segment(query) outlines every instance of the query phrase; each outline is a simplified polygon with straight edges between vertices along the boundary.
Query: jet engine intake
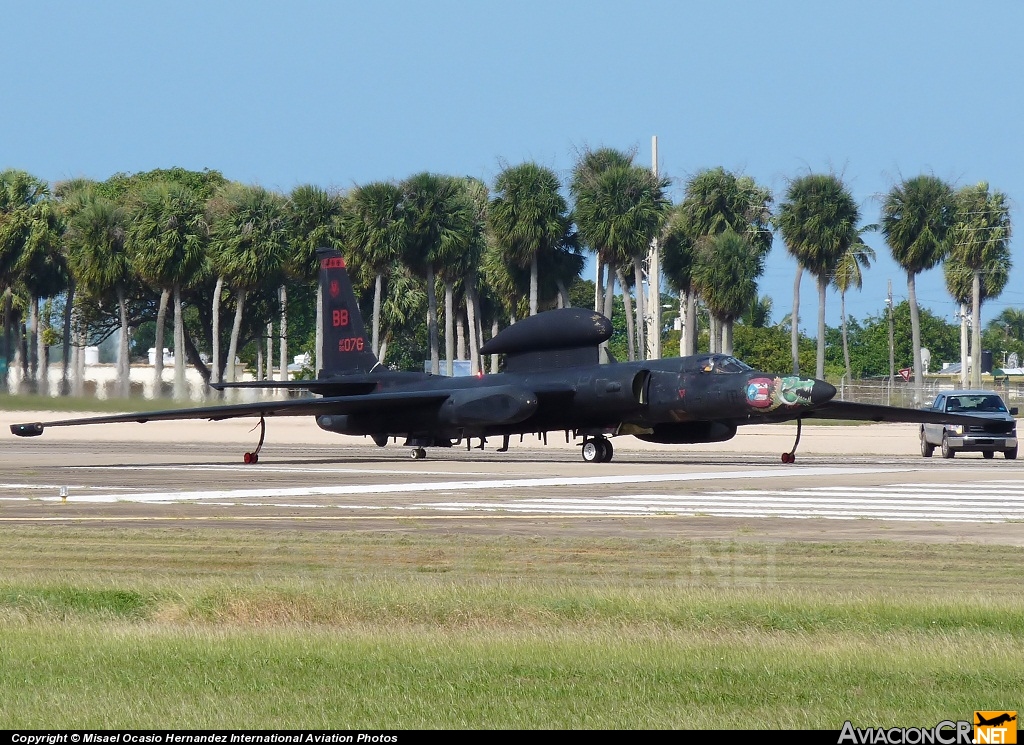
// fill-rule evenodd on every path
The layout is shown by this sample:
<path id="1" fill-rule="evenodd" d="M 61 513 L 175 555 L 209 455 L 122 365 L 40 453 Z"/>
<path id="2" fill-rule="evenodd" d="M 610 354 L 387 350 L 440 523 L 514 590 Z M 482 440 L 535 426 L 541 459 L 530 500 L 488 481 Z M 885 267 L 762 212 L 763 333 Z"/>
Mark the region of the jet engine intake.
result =
<path id="1" fill-rule="evenodd" d="M 454 391 L 440 407 L 439 418 L 441 423 L 462 427 L 471 427 L 489 425 L 518 424 L 536 413 L 538 402 L 537 396 L 532 392 L 512 386 L 501 386 L 492 388 L 468 389 Z"/>
<path id="2" fill-rule="evenodd" d="M 351 434 L 351 424 L 349 415 L 320 415 L 316 417 L 316 424 L 323 430 L 342 434 Z"/>

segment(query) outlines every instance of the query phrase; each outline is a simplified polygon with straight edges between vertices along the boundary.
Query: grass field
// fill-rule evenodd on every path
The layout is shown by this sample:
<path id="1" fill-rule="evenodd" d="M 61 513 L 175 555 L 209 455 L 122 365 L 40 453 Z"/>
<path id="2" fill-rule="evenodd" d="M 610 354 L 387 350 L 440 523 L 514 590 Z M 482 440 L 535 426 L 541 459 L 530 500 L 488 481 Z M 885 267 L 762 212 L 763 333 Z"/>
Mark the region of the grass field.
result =
<path id="1" fill-rule="evenodd" d="M 1024 679 L 1024 591 L 1019 580 L 1021 549 L 994 546 L 873 543 L 811 544 L 710 541 L 444 536 L 415 532 L 253 532 L 206 529 L 129 529 L 113 531 L 52 527 L 4 528 L 0 556 L 0 728 L 54 727 L 593 728 L 840 727 L 847 718 L 859 726 L 930 726 L 943 719 L 968 718 L 974 709 L 1019 708 Z"/>

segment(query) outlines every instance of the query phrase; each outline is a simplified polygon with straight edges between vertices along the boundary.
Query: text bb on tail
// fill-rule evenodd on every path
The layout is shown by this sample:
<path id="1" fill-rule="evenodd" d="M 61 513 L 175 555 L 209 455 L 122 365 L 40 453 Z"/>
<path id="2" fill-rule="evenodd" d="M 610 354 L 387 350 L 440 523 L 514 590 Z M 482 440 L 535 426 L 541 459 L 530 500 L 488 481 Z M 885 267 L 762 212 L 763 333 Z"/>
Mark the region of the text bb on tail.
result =
<path id="1" fill-rule="evenodd" d="M 365 373 L 373 369 L 378 363 L 366 335 L 363 321 L 342 254 L 335 249 L 317 248 L 317 255 L 320 265 L 320 287 L 323 309 L 323 346 L 322 367 L 317 376 L 323 378 L 353 373 Z"/>

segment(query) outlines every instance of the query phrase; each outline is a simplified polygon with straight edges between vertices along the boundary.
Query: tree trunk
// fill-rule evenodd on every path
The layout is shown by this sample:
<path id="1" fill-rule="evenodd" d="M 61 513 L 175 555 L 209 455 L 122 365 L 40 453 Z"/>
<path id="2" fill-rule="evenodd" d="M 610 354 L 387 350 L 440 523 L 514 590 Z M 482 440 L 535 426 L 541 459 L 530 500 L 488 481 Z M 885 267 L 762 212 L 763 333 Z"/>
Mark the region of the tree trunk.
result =
<path id="1" fill-rule="evenodd" d="M 599 255 L 596 261 L 595 296 L 594 311 L 602 314 L 603 310 L 604 267 Z"/>
<path id="2" fill-rule="evenodd" d="M 85 357 L 85 351 L 88 341 L 87 335 L 84 328 L 80 328 L 75 331 L 78 338 L 78 342 L 75 346 L 76 353 L 72 393 L 76 397 L 84 396 Z M 80 318 L 77 325 L 82 325 Z"/>
<path id="3" fill-rule="evenodd" d="M 47 349 L 44 338 L 44 334 L 46 326 L 45 320 L 39 310 L 39 298 L 33 297 L 33 312 L 35 316 L 33 327 L 35 336 L 35 372 L 37 393 L 42 396 L 48 396 L 48 361 Z"/>
<path id="4" fill-rule="evenodd" d="M 687 356 L 688 352 L 687 325 L 688 321 L 687 316 L 687 300 L 688 293 L 682 292 L 679 295 L 679 318 L 680 332 L 679 355 L 681 357 Z"/>
<path id="5" fill-rule="evenodd" d="M 727 318 L 722 320 L 721 324 L 722 334 L 721 332 L 722 340 L 721 349 L 722 353 L 729 355 L 733 355 L 733 326 L 734 322 L 732 318 Z"/>
<path id="6" fill-rule="evenodd" d="M 445 296 L 444 300 L 445 306 L 445 336 L 446 374 L 449 378 L 454 375 L 455 339 L 454 299 L 454 285 L 452 281 L 445 278 L 444 283 Z"/>
<path id="7" fill-rule="evenodd" d="M 560 277 L 556 281 L 560 299 L 561 297 L 561 307 L 566 308 L 572 307 L 569 293 L 564 283 Z"/>
<path id="8" fill-rule="evenodd" d="M 636 358 L 636 330 L 634 326 L 633 312 L 631 296 L 626 284 L 624 275 L 621 270 L 617 270 L 616 275 L 623 297 L 624 311 L 627 329 L 627 352 L 629 361 L 634 361 Z"/>
<path id="9" fill-rule="evenodd" d="M 479 353 L 479 348 L 481 341 L 479 334 L 479 325 L 476 304 L 476 295 L 473 277 L 467 277 L 465 294 L 466 310 L 469 335 L 469 354 L 471 366 L 471 373 L 475 375 L 481 372 Z"/>
<path id="10" fill-rule="evenodd" d="M 966 304 L 961 303 L 960 308 L 960 319 L 961 323 L 960 336 L 961 365 L 960 382 L 962 388 L 967 388 L 969 383 L 969 349 L 968 326 L 968 320 Z"/>
<path id="11" fill-rule="evenodd" d="M 212 334 L 211 339 L 212 351 L 211 370 L 210 383 L 220 383 L 222 379 L 220 343 L 220 317 L 221 297 L 223 289 L 223 277 L 218 276 L 213 296 L 212 309 Z"/>
<path id="12" fill-rule="evenodd" d="M 611 265 L 607 265 L 605 275 L 605 284 L 603 304 L 603 314 L 611 321 L 613 314 L 613 304 L 615 275 Z M 609 346 L 608 341 L 604 341 L 599 348 L 599 362 L 603 364 L 610 361 Z"/>
<path id="13" fill-rule="evenodd" d="M 388 342 L 386 336 L 381 342 L 380 349 L 380 353 L 378 357 L 378 362 L 383 366 L 385 363 L 386 356 L 388 348 Z"/>
<path id="14" fill-rule="evenodd" d="M 428 333 L 430 348 L 431 373 L 435 375 L 440 374 L 439 340 L 438 335 L 437 312 L 437 305 L 434 270 L 432 266 L 428 266 L 426 280 L 428 301 L 427 316 Z"/>
<path id="15" fill-rule="evenodd" d="M 243 313 L 244 302 L 246 297 L 246 289 L 239 289 L 237 299 L 235 312 L 229 344 L 228 354 L 225 366 L 226 378 L 227 382 L 236 382 L 236 368 L 235 361 L 237 352 L 238 340 Z"/>
<path id="16" fill-rule="evenodd" d="M 793 375 L 799 375 L 800 371 L 799 346 L 799 315 L 800 287 L 802 276 L 803 267 L 798 264 L 794 285 L 793 296 L 793 308 L 791 318 L 791 345 L 792 367 Z"/>
<path id="17" fill-rule="evenodd" d="M 75 281 L 71 280 L 67 292 L 64 312 L 63 327 L 63 352 L 60 396 L 66 396 L 69 392 L 69 386 L 68 375 L 72 353 L 74 346 L 72 336 L 72 320 L 75 289 Z"/>
<path id="18" fill-rule="evenodd" d="M 643 274 L 641 261 L 640 257 L 633 257 L 633 262 L 636 299 L 636 306 L 635 310 L 636 318 L 636 331 L 637 353 L 636 358 L 643 361 L 646 357 L 647 345 L 645 331 L 645 301 L 643 289 Z"/>
<path id="19" fill-rule="evenodd" d="M 286 286 L 282 284 L 279 289 L 280 316 L 279 325 L 279 379 L 286 382 L 289 378 L 288 367 L 289 354 L 287 331 L 287 291 Z"/>
<path id="20" fill-rule="evenodd" d="M 826 297 L 828 283 L 828 279 L 826 275 L 821 275 L 816 278 L 818 287 L 818 315 L 817 338 L 816 378 L 824 380 L 825 342 L 825 337 L 826 321 L 825 317 Z"/>
<path id="21" fill-rule="evenodd" d="M 841 312 L 842 340 L 846 380 L 848 384 L 852 382 L 852 369 L 850 359 L 848 341 L 848 328 L 847 319 L 845 311 L 845 292 L 840 292 Z"/>
<path id="22" fill-rule="evenodd" d="M 916 281 L 914 275 L 908 271 L 907 275 L 908 299 L 911 321 L 914 379 L 914 403 L 920 403 L 920 398 L 923 387 L 923 366 L 921 352 L 921 334 L 919 310 L 916 295 Z"/>
<path id="23" fill-rule="evenodd" d="M 981 324 L 980 312 L 981 302 L 981 287 L 980 272 L 974 271 L 972 285 L 972 348 L 971 352 L 972 358 L 972 387 L 980 389 L 982 378 L 982 363 Z"/>
<path id="24" fill-rule="evenodd" d="M 490 370 L 492 374 L 498 373 L 498 367 L 499 363 L 497 354 L 490 354 Z M 499 333 L 499 325 L 496 318 L 492 321 L 491 334 L 492 339 Z"/>
<path id="25" fill-rule="evenodd" d="M 708 350 L 710 354 L 716 354 L 719 352 L 720 330 L 720 319 L 713 314 L 709 314 L 709 345 Z"/>
<path id="26" fill-rule="evenodd" d="M 124 287 L 118 286 L 117 291 L 117 296 L 119 308 L 120 321 L 118 365 L 120 390 L 120 396 L 126 398 L 130 396 L 130 372 L 129 349 L 128 318 Z"/>
<path id="27" fill-rule="evenodd" d="M 538 311 L 539 281 L 538 280 L 538 256 L 536 252 L 531 256 L 530 271 L 530 315 L 536 315 Z"/>
<path id="28" fill-rule="evenodd" d="M 379 333 L 383 285 L 383 273 L 378 272 L 375 279 L 373 308 L 372 325 L 372 350 L 376 356 L 379 352 Z"/>
<path id="29" fill-rule="evenodd" d="M 697 315 L 696 298 L 696 294 L 691 290 L 686 293 L 686 315 L 687 355 L 696 355 L 697 351 L 699 332 L 699 320 Z"/>
<path id="30" fill-rule="evenodd" d="M 266 361 L 265 380 L 273 380 L 274 376 L 273 353 L 274 353 L 273 336 L 273 320 L 267 322 L 266 331 Z"/>
<path id="31" fill-rule="evenodd" d="M 155 334 L 154 381 L 154 396 L 161 399 L 163 395 L 162 377 L 163 373 L 163 353 L 166 319 L 166 311 L 171 292 L 169 288 L 164 288 L 161 292 L 158 310 Z M 175 345 L 178 338 L 175 334 Z"/>
<path id="32" fill-rule="evenodd" d="M 456 313 L 456 356 L 457 360 L 467 360 L 467 355 L 466 317 L 464 309 L 460 308 Z"/>
<path id="33" fill-rule="evenodd" d="M 315 347 L 315 367 L 317 376 L 319 376 L 322 366 L 324 341 L 323 330 L 323 297 L 322 292 L 318 289 L 316 295 L 317 300 L 316 305 L 316 324 Z"/>
<path id="34" fill-rule="evenodd" d="M 175 368 L 174 372 L 173 395 L 176 400 L 180 401 L 189 399 L 188 386 L 186 380 L 186 372 L 185 337 L 180 283 L 175 283 L 173 288 L 174 322 L 173 336 L 174 340 L 174 362 Z M 157 353 L 162 357 L 162 347 Z"/>
<path id="35" fill-rule="evenodd" d="M 38 298 L 31 296 L 29 307 L 29 326 L 31 326 L 32 332 L 30 337 L 26 333 L 26 343 L 27 351 L 26 358 L 28 366 L 26 372 L 26 380 L 31 381 L 29 388 L 30 392 L 38 387 L 38 359 L 37 355 L 38 347 L 36 343 L 36 336 L 39 330 L 39 307 Z M 27 340 L 31 338 L 31 343 Z"/>

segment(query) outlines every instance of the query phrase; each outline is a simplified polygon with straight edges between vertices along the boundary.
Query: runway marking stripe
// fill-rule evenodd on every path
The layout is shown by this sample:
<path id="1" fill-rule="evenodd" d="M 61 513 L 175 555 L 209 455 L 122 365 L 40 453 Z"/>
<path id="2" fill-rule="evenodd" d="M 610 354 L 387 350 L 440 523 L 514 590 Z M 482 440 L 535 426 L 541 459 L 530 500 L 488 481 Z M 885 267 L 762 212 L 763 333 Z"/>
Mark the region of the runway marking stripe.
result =
<path id="1" fill-rule="evenodd" d="M 484 511 L 495 516 L 502 513 L 557 515 L 649 516 L 653 515 L 812 518 L 846 519 L 931 520 L 942 522 L 981 522 L 1024 519 L 1024 483 L 1010 480 L 993 480 L 971 485 L 971 494 L 957 492 L 942 496 L 950 488 L 943 484 L 927 484 L 807 487 L 792 489 L 735 489 L 692 494 L 633 494 L 592 497 L 565 497 L 497 498 L 491 501 L 443 501 L 404 505 L 343 505 L 308 500 L 357 495 L 436 493 L 441 497 L 472 491 L 504 489 L 511 490 L 573 486 L 606 486 L 637 484 L 687 482 L 853 474 L 882 474 L 908 471 L 904 468 L 851 467 L 812 467 L 791 470 L 779 468 L 695 473 L 580 477 L 513 478 L 432 482 L 340 485 L 285 488 L 229 489 L 199 491 L 68 494 L 67 501 L 84 503 L 133 502 L 167 505 L 184 502 L 197 502 L 212 506 L 274 507 L 300 510 L 334 508 L 349 511 L 449 512 Z M 57 486 L 0 484 L 0 488 L 56 491 Z M 60 496 L 4 497 L 6 501 L 58 501 Z M 90 492 L 105 487 L 69 487 Z M 288 498 L 302 498 L 302 502 L 288 502 Z M 121 491 L 111 486 L 109 492 Z"/>
<path id="2" fill-rule="evenodd" d="M 193 501 L 221 498 L 258 498 L 308 496 L 338 496 L 347 495 L 480 490 L 569 486 L 604 486 L 620 484 L 683 482 L 710 480 L 758 479 L 772 476 L 788 478 L 857 473 L 877 474 L 898 472 L 906 469 L 876 468 L 817 467 L 784 472 L 779 469 L 768 469 L 680 474 L 612 475 L 588 477 L 563 477 L 515 478 L 434 482 L 343 485 L 231 490 L 165 492 L 146 492 L 133 495 L 98 495 L 86 497 L 69 494 L 68 501 L 114 501 L 121 499 L 128 501 L 186 500 Z"/>

